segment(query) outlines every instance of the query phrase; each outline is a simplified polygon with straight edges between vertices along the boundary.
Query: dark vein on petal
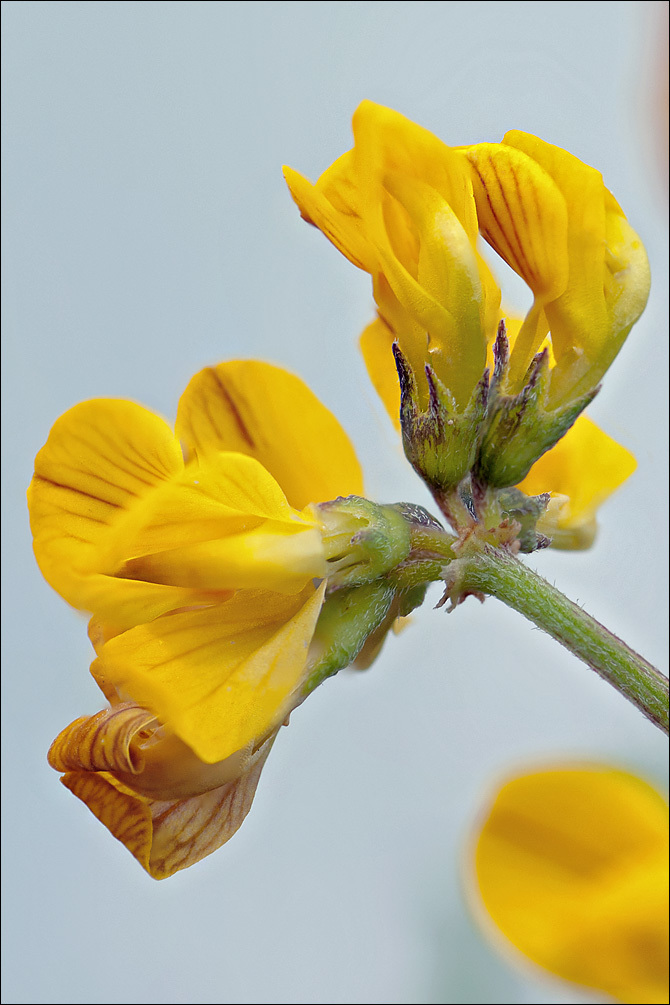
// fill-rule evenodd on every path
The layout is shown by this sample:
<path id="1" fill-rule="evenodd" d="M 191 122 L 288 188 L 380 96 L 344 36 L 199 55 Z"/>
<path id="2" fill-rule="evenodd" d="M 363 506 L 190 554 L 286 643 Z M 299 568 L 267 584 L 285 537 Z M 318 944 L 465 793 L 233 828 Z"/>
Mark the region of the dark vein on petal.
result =
<path id="1" fill-rule="evenodd" d="M 225 386 L 216 369 L 210 367 L 210 372 L 221 394 L 225 400 L 229 408 L 238 427 L 241 436 L 252 449 L 256 446 L 255 442 L 243 420 L 240 412 L 236 403 L 228 390 Z"/>

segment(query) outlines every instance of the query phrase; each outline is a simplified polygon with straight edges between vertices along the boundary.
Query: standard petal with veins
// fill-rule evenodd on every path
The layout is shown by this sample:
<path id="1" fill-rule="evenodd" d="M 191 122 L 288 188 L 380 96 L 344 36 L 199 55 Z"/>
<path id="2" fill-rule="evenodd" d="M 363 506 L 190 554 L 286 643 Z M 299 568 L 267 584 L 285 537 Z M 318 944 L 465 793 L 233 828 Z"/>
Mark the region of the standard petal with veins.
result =
<path id="1" fill-rule="evenodd" d="M 302 380 L 285 370 L 262 361 L 234 360 L 204 369 L 193 377 L 180 399 L 177 413 L 176 434 L 184 444 L 189 454 L 200 459 L 222 450 L 239 452 L 254 458 L 275 478 L 292 506 L 300 510 L 310 503 L 329 500 L 341 495 L 361 495 L 363 491 L 362 471 L 348 436 L 336 418 L 318 399 Z"/>
<path id="2" fill-rule="evenodd" d="M 536 297 L 512 356 L 512 378 L 519 385 L 534 354 L 550 330 L 555 360 L 550 392 L 552 406 L 578 398 L 595 388 L 623 345 L 624 340 L 646 305 L 650 283 L 649 268 L 644 246 L 629 224 L 616 200 L 606 188 L 600 173 L 563 149 L 522 131 L 509 131 L 500 144 L 478 144 L 465 150 L 475 177 L 475 195 L 482 234 L 502 258 L 526 281 Z"/>

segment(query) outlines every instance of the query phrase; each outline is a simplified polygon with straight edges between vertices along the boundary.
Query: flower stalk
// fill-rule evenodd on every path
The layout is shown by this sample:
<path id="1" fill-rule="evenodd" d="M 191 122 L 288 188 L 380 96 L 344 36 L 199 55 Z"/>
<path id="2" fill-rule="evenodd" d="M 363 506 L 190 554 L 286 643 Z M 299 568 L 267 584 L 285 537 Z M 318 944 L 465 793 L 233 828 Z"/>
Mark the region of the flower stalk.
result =
<path id="1" fill-rule="evenodd" d="M 668 679 L 630 647 L 539 575 L 505 550 L 485 548 L 460 558 L 449 567 L 448 590 L 453 605 L 470 593 L 479 593 L 495 597 L 524 616 L 550 635 L 587 665 L 631 702 L 658 727 L 668 735 Z"/>
<path id="2" fill-rule="evenodd" d="M 493 596 L 514 609 L 555 639 L 615 688 L 667 735 L 669 731 L 668 705 L 669 681 L 656 668 L 504 547 L 494 547 L 482 538 L 486 531 L 481 528 L 459 539 L 433 525 L 423 526 L 414 524 L 410 532 L 411 551 L 408 558 L 389 574 L 388 579 L 397 589 L 407 589 L 423 582 L 444 580 L 447 592 L 439 605 L 449 600 L 451 611 L 468 596 Z"/>

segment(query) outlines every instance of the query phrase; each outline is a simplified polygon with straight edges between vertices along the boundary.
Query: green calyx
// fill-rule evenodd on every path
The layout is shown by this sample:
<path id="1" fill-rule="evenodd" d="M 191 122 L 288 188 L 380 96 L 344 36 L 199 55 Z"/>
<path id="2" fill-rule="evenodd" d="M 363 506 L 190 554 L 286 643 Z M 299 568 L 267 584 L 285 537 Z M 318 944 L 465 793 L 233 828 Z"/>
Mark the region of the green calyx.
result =
<path id="1" fill-rule="evenodd" d="M 312 510 L 322 527 L 322 538 L 328 570 L 327 575 L 329 592 L 352 586 L 358 586 L 379 579 L 402 562 L 410 552 L 410 535 L 409 524 L 401 512 L 394 506 L 378 505 L 358 496 L 350 496 L 315 505 Z"/>
<path id="2" fill-rule="evenodd" d="M 509 346 L 503 322 L 500 324 L 494 348 L 495 366 L 489 393 L 485 421 L 473 471 L 477 480 L 484 484 L 501 488 L 516 485 L 524 479 L 535 462 L 564 436 L 579 415 L 594 398 L 599 388 L 595 388 L 588 393 L 560 408 L 551 409 L 547 406 L 550 380 L 548 351 L 544 350 L 535 356 L 528 371 L 524 387 L 516 394 L 505 393 L 504 389 L 509 363 Z"/>
<path id="3" fill-rule="evenodd" d="M 430 489 L 451 525 L 461 533 L 479 525 L 481 530 L 488 531 L 501 524 L 504 538 L 510 525 L 518 528 L 517 549 L 528 552 L 547 545 L 550 541 L 536 528 L 546 509 L 548 497 L 541 496 L 531 499 L 512 487 L 522 481 L 539 458 L 565 435 L 576 419 L 597 393 L 597 388 L 556 408 L 549 407 L 550 377 L 549 356 L 546 350 L 536 355 L 529 368 L 523 388 L 512 393 L 509 389 L 509 347 L 504 322 L 500 322 L 494 349 L 495 366 L 491 381 L 487 369 L 473 391 L 465 408 L 459 410 L 452 394 L 437 377 L 430 366 L 424 367 L 428 391 L 428 405 L 411 367 L 397 344 L 393 347 L 401 390 L 400 416 L 405 454 L 414 468 Z"/>
<path id="4" fill-rule="evenodd" d="M 397 591 L 388 581 L 378 580 L 361 586 L 338 590 L 327 597 L 319 617 L 310 652 L 310 671 L 303 690 L 305 697 L 326 679 L 352 663 L 356 669 L 367 669 L 379 653 L 387 635 L 398 617 L 404 617 L 423 602 L 427 585 Z"/>
<path id="5" fill-rule="evenodd" d="M 397 343 L 393 347 L 399 378 L 401 394 L 400 418 L 405 455 L 419 475 L 434 491 L 443 492 L 451 490 L 471 471 L 476 459 L 481 427 L 485 416 L 488 388 L 488 371 L 475 388 L 465 409 L 458 410 L 453 396 L 429 366 L 424 367 L 428 388 L 428 407 L 422 407 L 415 375 Z"/>

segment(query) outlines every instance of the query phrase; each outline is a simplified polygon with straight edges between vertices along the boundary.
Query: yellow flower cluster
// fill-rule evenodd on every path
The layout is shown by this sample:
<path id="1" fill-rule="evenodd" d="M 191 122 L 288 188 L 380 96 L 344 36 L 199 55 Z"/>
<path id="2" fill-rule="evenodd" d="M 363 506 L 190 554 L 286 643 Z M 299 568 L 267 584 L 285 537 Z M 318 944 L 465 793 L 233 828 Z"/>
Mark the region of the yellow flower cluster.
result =
<path id="1" fill-rule="evenodd" d="M 513 130 L 500 142 L 451 149 L 431 133 L 388 108 L 364 100 L 353 115 L 354 146 L 312 183 L 288 167 L 284 175 L 305 220 L 317 226 L 352 263 L 371 274 L 378 315 L 360 339 L 369 374 L 394 422 L 398 425 L 399 391 L 390 347 L 396 341 L 415 374 L 425 402 L 429 389 L 422 376 L 427 363 L 450 394 L 456 414 L 465 409 L 487 365 L 501 318 L 501 292 L 479 250 L 479 235 L 523 278 L 534 295 L 533 305 L 522 323 L 506 318 L 512 349 L 505 391 L 520 392 L 535 354 L 543 347 L 550 349 L 552 362 L 547 398 L 549 408 L 559 408 L 593 392 L 644 308 L 649 290 L 649 271 L 644 247 L 596 171 L 565 151 L 531 135 Z M 551 492 L 556 496 L 543 528 L 560 547 L 583 547 L 593 540 L 596 507 L 635 470 L 632 456 L 585 417 L 580 417 L 557 449 L 544 457 L 520 487 L 527 492 Z M 588 452 L 590 464 L 579 463 Z"/>
<path id="2" fill-rule="evenodd" d="M 426 539 L 443 531 L 418 507 L 378 507 L 379 523 L 364 531 L 369 506 L 363 493 L 361 469 L 343 428 L 297 377 L 267 363 L 237 360 L 203 370 L 193 378 L 180 400 L 174 433 L 162 419 L 131 401 L 95 400 L 77 405 L 57 421 L 37 459 L 28 497 L 35 554 L 45 578 L 70 604 L 91 614 L 89 633 L 97 655 L 91 670 L 110 707 L 74 721 L 54 740 L 48 760 L 75 793 L 156 879 L 168 876 L 210 854 L 237 830 L 249 810 L 264 763 L 282 724 L 321 678 L 358 654 L 373 659 L 390 624 L 423 598 L 424 581 L 392 586 L 384 576 L 408 559 L 413 515 Z M 546 407 L 558 410 L 591 395 L 645 305 L 650 280 L 644 249 L 597 172 L 561 150 L 525 133 L 509 132 L 502 143 L 453 148 L 391 110 L 364 101 L 354 116 L 355 145 L 313 184 L 286 168 L 287 181 L 304 217 L 319 227 L 349 260 L 371 274 L 379 316 L 362 334 L 361 345 L 371 377 L 396 425 L 400 402 L 391 349 L 397 342 L 426 404 L 436 376 L 455 415 L 464 416 L 482 380 L 503 315 L 500 291 L 480 251 L 480 236 L 527 282 L 535 300 L 523 323 L 506 319 L 511 352 L 502 390 L 509 396 L 521 393 L 539 349 L 550 362 Z M 619 962 L 606 981 L 599 948 L 587 966 L 573 948 L 582 937 L 597 945 L 604 902 L 617 918 L 629 909 L 628 889 L 645 888 L 656 867 L 660 832 L 649 826 L 652 871 L 615 872 L 620 860 L 599 861 L 594 848 L 624 846 L 622 834 L 601 834 L 583 846 L 562 832 L 543 842 L 556 820 L 576 821 L 598 812 L 613 827 L 631 800 L 608 810 L 596 786 L 583 785 L 576 803 L 569 800 L 565 774 L 503 790 L 481 834 L 476 860 L 481 894 L 491 916 L 517 946 L 548 969 L 634 1001 L 637 956 L 626 971 L 627 926 L 611 929 L 607 952 Z M 538 525 L 560 547 L 585 547 L 593 538 L 596 508 L 635 468 L 632 456 L 582 416 L 557 445 L 534 463 L 519 487 L 530 495 L 552 492 L 552 502 Z M 340 659 L 315 678 L 315 665 L 331 643 Z M 523 910 L 542 886 L 542 918 Z M 647 900 L 655 934 L 658 904 L 651 892 Z M 323 607 L 327 587 L 339 589 Z M 638 809 L 649 799 L 632 793 Z"/>

